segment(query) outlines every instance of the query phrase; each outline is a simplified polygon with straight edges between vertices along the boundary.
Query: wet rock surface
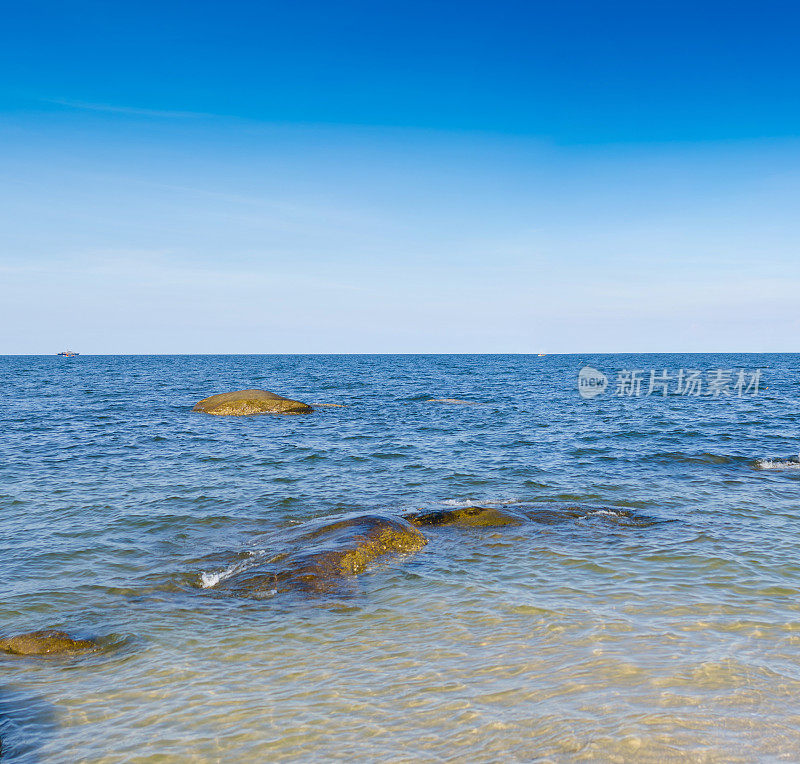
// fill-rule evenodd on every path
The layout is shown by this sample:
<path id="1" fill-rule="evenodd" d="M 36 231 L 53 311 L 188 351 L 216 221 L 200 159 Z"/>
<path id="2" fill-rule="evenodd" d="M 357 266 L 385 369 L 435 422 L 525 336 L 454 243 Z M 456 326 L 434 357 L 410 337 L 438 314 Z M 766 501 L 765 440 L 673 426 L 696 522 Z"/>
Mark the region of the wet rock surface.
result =
<path id="1" fill-rule="evenodd" d="M 526 521 L 526 517 L 511 510 L 500 508 L 472 506 L 459 508 L 413 512 L 404 516 L 410 523 L 416 526 L 432 526 L 453 525 L 479 527 L 492 527 L 521 524 Z"/>
<path id="2" fill-rule="evenodd" d="M 448 527 L 470 529 L 547 525 L 575 526 L 575 532 L 584 533 L 586 528 L 645 527 L 661 521 L 625 509 L 567 506 L 558 508 L 514 505 L 497 507 L 474 506 L 414 511 L 401 517 L 382 513 L 351 514 L 333 518 L 322 518 L 276 532 L 266 540 L 264 549 L 214 553 L 196 561 L 200 569 L 200 584 L 203 588 L 239 596 L 262 598 L 286 591 L 327 592 L 344 589 L 371 566 L 399 555 L 419 551 L 429 542 L 420 528 L 435 534 L 438 527 Z"/>
<path id="3" fill-rule="evenodd" d="M 20 656 L 44 656 L 71 655 L 89 652 L 98 649 L 98 644 L 91 640 L 81 639 L 75 639 L 65 632 L 54 630 L 44 630 L 13 636 L 0 638 L 0 652 Z"/>
<path id="4" fill-rule="evenodd" d="M 371 565 L 400 554 L 415 552 L 425 546 L 427 539 L 417 528 L 403 518 L 377 514 L 348 515 L 332 520 L 312 521 L 290 531 L 287 538 L 282 544 L 286 548 L 276 554 L 253 556 L 245 562 L 237 562 L 230 573 L 222 572 L 211 586 L 218 591 L 225 591 L 235 595 L 263 597 L 287 590 L 302 590 L 310 592 L 334 591 L 342 582 L 364 572 Z"/>
<path id="5" fill-rule="evenodd" d="M 422 510 L 405 514 L 404 518 L 417 527 L 436 526 L 495 527 L 535 523 L 541 525 L 562 525 L 571 523 L 594 522 L 607 522 L 616 525 L 639 527 L 646 527 L 663 521 L 626 509 L 603 507 L 569 506 L 555 507 L 540 507 L 528 505 L 516 505 L 512 507 L 486 507 L 474 506 L 429 510 Z"/>
<path id="6" fill-rule="evenodd" d="M 250 389 L 214 395 L 200 401 L 193 407 L 193 411 L 222 416 L 242 416 L 266 413 L 289 414 L 313 413 L 313 407 L 307 404 L 295 400 L 289 399 L 268 391 L 256 389 Z"/>

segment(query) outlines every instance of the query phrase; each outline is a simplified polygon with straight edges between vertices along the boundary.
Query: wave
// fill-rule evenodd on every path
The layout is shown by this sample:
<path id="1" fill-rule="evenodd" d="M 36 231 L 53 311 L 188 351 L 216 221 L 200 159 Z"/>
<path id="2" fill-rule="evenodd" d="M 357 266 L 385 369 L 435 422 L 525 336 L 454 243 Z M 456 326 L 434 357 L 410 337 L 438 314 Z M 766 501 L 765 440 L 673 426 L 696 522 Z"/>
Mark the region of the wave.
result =
<path id="1" fill-rule="evenodd" d="M 256 558 L 262 557 L 266 554 L 266 550 L 254 550 L 246 553 L 246 557 L 238 560 L 225 568 L 210 572 L 200 571 L 200 588 L 212 588 L 221 582 L 234 575 L 250 568 L 254 563 Z"/>
<path id="2" fill-rule="evenodd" d="M 739 461 L 744 461 L 746 458 L 727 455 L 710 453 L 708 452 L 697 453 L 675 452 L 661 452 L 653 455 L 653 459 L 660 461 L 689 463 L 706 464 L 727 464 Z"/>
<path id="3" fill-rule="evenodd" d="M 506 506 L 518 504 L 521 500 L 514 498 L 499 500 L 491 500 L 481 501 L 473 499 L 445 499 L 439 503 L 447 507 L 457 508 L 477 506 Z"/>
<path id="4" fill-rule="evenodd" d="M 762 458 L 755 461 L 753 466 L 757 469 L 762 470 L 800 469 L 800 455 L 791 455 L 793 456 L 778 458 Z"/>

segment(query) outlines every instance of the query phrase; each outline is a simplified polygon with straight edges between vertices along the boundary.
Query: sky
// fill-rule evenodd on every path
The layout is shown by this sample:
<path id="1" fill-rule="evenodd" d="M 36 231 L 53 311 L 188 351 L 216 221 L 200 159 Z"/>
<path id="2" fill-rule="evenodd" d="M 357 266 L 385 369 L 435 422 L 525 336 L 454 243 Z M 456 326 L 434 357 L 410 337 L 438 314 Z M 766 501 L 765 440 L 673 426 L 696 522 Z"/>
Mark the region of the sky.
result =
<path id="1" fill-rule="evenodd" d="M 519 353 L 797 351 L 800 334 L 800 9 L 794 3 L 635 2 L 283 2 L 257 1 L 88 2 L 5 2 L 0 48 L 0 354 L 54 353 L 67 348 L 85 353 Z"/>

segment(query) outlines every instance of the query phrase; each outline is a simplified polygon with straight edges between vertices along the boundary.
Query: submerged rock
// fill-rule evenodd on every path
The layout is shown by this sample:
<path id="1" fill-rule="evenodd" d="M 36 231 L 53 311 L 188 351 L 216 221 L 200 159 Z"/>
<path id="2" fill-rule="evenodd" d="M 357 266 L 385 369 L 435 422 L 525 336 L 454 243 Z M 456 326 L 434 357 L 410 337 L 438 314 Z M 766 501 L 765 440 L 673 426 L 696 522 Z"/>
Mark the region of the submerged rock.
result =
<path id="1" fill-rule="evenodd" d="M 636 513 L 630 510 L 617 508 L 568 506 L 555 508 L 517 505 L 513 508 L 505 507 L 485 507 L 473 506 L 469 507 L 412 512 L 403 516 L 415 526 L 434 526 L 453 525 L 475 527 L 497 527 L 531 522 L 543 525 L 558 525 L 589 521 L 608 521 L 619 525 L 632 526 L 648 526 L 660 521 L 654 518 Z"/>
<path id="2" fill-rule="evenodd" d="M 0 651 L 10 654 L 24 656 L 70 655 L 92 651 L 99 646 L 91 640 L 75 639 L 65 632 L 54 630 L 43 630 L 0 639 Z"/>
<path id="3" fill-rule="evenodd" d="M 227 415 L 238 416 L 265 413 L 296 414 L 310 413 L 314 410 L 310 405 L 280 396 L 269 391 L 254 389 L 250 389 L 214 395 L 199 401 L 192 410 L 215 415 Z"/>
<path id="4" fill-rule="evenodd" d="M 517 525 L 524 522 L 526 518 L 510 510 L 504 509 L 473 506 L 460 508 L 414 512 L 404 516 L 409 522 L 416 526 L 458 525 L 476 527 L 494 527 L 510 525 Z"/>
<path id="5" fill-rule="evenodd" d="M 478 402 L 458 399 L 448 398 L 444 398 L 440 399 L 429 399 L 423 402 L 436 403 L 456 404 L 469 405 L 483 405 Z"/>
<path id="6" fill-rule="evenodd" d="M 550 525 L 554 525 L 571 522 L 572 521 L 586 519 L 594 510 L 590 508 L 576 507 L 542 508 L 544 507 L 527 507 L 521 510 L 528 519 L 539 524 Z"/>
<path id="7" fill-rule="evenodd" d="M 314 592 L 332 591 L 344 581 L 365 571 L 370 565 L 393 555 L 418 551 L 428 542 L 425 536 L 405 519 L 377 514 L 363 515 L 347 515 L 335 520 L 314 521 L 294 529 L 285 550 L 251 566 L 227 576 L 219 575 L 213 588 L 245 596 L 269 596 L 280 591 L 298 589 Z"/>
<path id="8" fill-rule="evenodd" d="M 645 515 L 641 515 L 631 510 L 611 507 L 573 506 L 567 506 L 554 509 L 534 507 L 527 507 L 519 510 L 530 520 L 537 523 L 547 525 L 557 525 L 571 522 L 600 521 L 606 521 L 619 525 L 644 527 L 661 522 L 655 518 Z"/>

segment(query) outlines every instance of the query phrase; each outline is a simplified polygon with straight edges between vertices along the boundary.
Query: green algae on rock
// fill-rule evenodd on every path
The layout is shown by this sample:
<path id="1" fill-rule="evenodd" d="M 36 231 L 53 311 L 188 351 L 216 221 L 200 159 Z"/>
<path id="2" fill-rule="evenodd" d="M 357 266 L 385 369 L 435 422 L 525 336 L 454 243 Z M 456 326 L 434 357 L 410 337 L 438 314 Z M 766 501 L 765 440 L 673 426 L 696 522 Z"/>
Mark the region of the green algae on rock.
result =
<path id="1" fill-rule="evenodd" d="M 91 640 L 75 639 L 63 631 L 51 630 L 43 630 L 4 638 L 0 638 L 0 652 L 21 656 L 37 656 L 70 655 L 88 652 L 97 649 L 98 645 Z"/>
<path id="2" fill-rule="evenodd" d="M 370 565 L 395 555 L 414 552 L 425 546 L 428 540 L 418 529 L 402 518 L 379 514 L 360 515 L 353 514 L 332 520 L 328 519 L 307 523 L 294 530 L 287 541 L 285 550 L 254 566 L 221 579 L 213 588 L 244 596 L 267 596 L 280 591 L 296 589 L 312 592 L 332 591 L 345 580 L 363 573 Z"/>
<path id="3" fill-rule="evenodd" d="M 200 401 L 193 407 L 194 411 L 202 412 L 214 415 L 240 416 L 265 413 L 293 414 L 310 413 L 314 410 L 310 405 L 294 400 L 286 398 L 268 391 L 256 389 L 244 390 L 214 395 Z"/>
<path id="4" fill-rule="evenodd" d="M 494 527 L 510 525 L 517 525 L 524 522 L 526 518 L 510 510 L 488 507 L 471 506 L 460 508 L 413 512 L 404 516 L 409 522 L 416 526 L 457 525 L 475 527 Z"/>

